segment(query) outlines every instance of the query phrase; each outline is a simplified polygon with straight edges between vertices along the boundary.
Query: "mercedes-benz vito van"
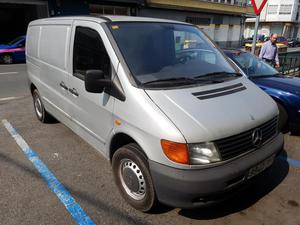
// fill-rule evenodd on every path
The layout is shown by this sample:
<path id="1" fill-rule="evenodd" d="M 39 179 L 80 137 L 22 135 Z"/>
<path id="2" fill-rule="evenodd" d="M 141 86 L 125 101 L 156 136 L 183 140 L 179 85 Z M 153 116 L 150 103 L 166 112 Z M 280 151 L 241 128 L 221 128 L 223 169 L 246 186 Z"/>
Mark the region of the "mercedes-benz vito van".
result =
<path id="1" fill-rule="evenodd" d="M 135 208 L 147 212 L 160 202 L 176 207 L 187 208 L 215 203 L 250 179 L 270 166 L 283 145 L 283 136 L 278 131 L 278 109 L 272 99 L 245 77 L 240 74 L 238 69 L 227 60 L 215 44 L 195 26 L 177 21 L 134 17 L 107 16 L 103 17 L 66 17 L 37 20 L 29 24 L 27 35 L 26 55 L 30 86 L 37 118 L 43 122 L 49 121 L 52 116 L 63 123 L 89 143 L 111 161 L 115 181 L 124 199 Z"/>

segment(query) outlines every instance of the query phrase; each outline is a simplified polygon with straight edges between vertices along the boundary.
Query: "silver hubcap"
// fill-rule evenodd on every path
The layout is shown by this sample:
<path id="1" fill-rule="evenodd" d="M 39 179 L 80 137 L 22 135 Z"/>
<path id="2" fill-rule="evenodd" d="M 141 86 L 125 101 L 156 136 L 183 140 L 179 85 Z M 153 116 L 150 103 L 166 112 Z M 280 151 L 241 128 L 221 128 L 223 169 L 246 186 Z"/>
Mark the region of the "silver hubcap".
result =
<path id="1" fill-rule="evenodd" d="M 145 182 L 144 177 L 140 169 L 132 160 L 128 159 L 124 159 L 121 161 L 120 172 L 119 170 L 120 175 L 121 183 L 127 194 L 131 197 L 136 200 L 140 200 L 144 198 L 145 196 L 146 190 L 146 186 Z"/>
<path id="2" fill-rule="evenodd" d="M 35 111 L 36 111 L 38 117 L 41 118 L 42 118 L 42 112 L 43 112 L 42 108 L 42 104 L 39 97 L 37 96 L 36 95 L 34 103 L 35 107 Z"/>

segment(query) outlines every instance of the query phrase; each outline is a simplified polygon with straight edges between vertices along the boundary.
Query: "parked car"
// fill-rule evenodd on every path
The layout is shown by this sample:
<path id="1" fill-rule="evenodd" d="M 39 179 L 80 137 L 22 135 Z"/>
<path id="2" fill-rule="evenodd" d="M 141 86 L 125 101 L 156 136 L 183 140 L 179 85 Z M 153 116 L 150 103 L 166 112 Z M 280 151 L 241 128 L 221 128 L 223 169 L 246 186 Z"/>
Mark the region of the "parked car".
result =
<path id="1" fill-rule="evenodd" d="M 291 130 L 292 132 L 297 131 L 298 133 L 300 126 L 300 78 L 282 75 L 276 70 L 268 64 L 262 60 L 248 52 L 237 50 L 224 50 L 225 54 L 247 75 L 247 77 L 257 85 L 274 99 L 278 106 L 280 114 L 280 126 L 284 131 Z"/>
<path id="2" fill-rule="evenodd" d="M 288 46 L 288 42 L 286 38 L 282 36 L 278 36 L 277 41 L 277 43 L 284 44 L 286 46 Z"/>
<path id="3" fill-rule="evenodd" d="M 6 64 L 10 64 L 14 62 L 18 62 L 25 61 L 25 50 L 26 36 L 21 36 L 6 44 L 4 44 L 0 45 L 0 61 L 1 61 Z"/>
<path id="4" fill-rule="evenodd" d="M 253 38 L 246 38 L 243 40 L 243 44 L 241 45 L 245 46 L 247 44 L 251 44 L 253 40 Z"/>
<path id="5" fill-rule="evenodd" d="M 300 46 L 300 42 L 299 38 L 291 38 L 289 39 L 288 40 L 288 47 L 299 47 Z"/>
<path id="6" fill-rule="evenodd" d="M 252 44 L 253 40 L 253 36 L 251 37 L 245 38 L 243 41 L 243 46 L 245 46 L 247 44 Z M 257 39 L 256 37 L 257 43 L 263 42 L 265 38 L 265 35 L 262 35 L 261 34 L 257 35 Z"/>
<path id="7" fill-rule="evenodd" d="M 281 36 L 278 36 L 277 41 L 277 45 L 280 44 L 284 44 L 282 45 L 288 46 L 288 41 L 285 37 Z M 265 40 L 265 42 L 271 39 L 269 38 L 271 37 L 266 37 Z"/>
<path id="8" fill-rule="evenodd" d="M 213 42 L 196 26 L 176 21 L 150 18 L 113 16 L 100 17 L 69 17 L 49 18 L 30 22 L 27 33 L 27 65 L 30 88 L 37 117 L 41 122 L 47 122 L 53 116 L 65 124 L 104 155 L 111 163 L 115 181 L 121 194 L 128 203 L 138 210 L 148 211 L 154 207 L 157 201 L 173 206 L 183 208 L 200 206 L 215 203 L 227 197 L 248 180 L 260 173 L 271 165 L 283 146 L 283 135 L 278 132 L 278 109 L 273 100 L 239 72 Z"/>

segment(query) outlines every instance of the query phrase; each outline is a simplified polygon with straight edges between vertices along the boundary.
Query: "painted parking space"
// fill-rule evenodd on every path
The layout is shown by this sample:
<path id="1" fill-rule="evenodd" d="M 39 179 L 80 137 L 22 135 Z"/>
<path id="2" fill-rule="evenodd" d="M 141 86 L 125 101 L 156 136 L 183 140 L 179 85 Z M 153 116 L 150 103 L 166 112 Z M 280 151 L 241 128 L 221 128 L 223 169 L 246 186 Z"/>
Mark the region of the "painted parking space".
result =
<path id="1" fill-rule="evenodd" d="M 76 224 L 60 202 L 51 192 L 50 190 L 30 161 L 24 155 L 14 140 L 7 131 L 4 126 L 0 122 L 0 204 L 1 208 L 0 213 L 0 224 L 10 225 L 21 224 L 58 224 L 62 221 L 66 221 L 61 224 Z"/>
<path id="2" fill-rule="evenodd" d="M 6 120 L 2 120 L 2 123 L 10 134 L 14 139 L 28 159 L 31 161 L 34 166 L 38 171 L 53 193 L 57 194 L 56 195 L 76 222 L 77 224 L 82 225 L 94 225 L 94 223 L 70 194 L 63 185 L 40 159 L 37 153 L 31 149 L 23 138 L 19 135 L 14 127 Z"/>
<path id="3" fill-rule="evenodd" d="M 300 161 L 298 161 L 294 159 L 288 158 L 284 156 L 279 156 L 279 159 L 286 161 L 291 165 L 296 167 L 300 167 Z"/>

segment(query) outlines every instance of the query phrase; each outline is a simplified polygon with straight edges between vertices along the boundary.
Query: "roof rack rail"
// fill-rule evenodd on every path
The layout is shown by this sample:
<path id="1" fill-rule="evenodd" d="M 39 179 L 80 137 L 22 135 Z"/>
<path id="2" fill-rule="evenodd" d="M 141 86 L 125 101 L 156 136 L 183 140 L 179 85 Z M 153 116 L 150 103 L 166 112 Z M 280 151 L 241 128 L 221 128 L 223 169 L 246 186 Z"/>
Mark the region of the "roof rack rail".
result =
<path id="1" fill-rule="evenodd" d="M 97 15 L 93 14 L 89 16 L 100 18 L 103 19 L 108 22 L 112 22 L 112 20 L 108 18 L 107 17 L 102 15 Z"/>

